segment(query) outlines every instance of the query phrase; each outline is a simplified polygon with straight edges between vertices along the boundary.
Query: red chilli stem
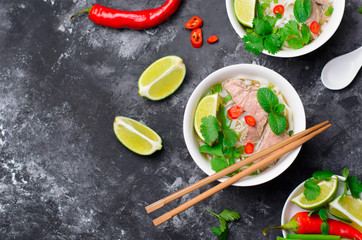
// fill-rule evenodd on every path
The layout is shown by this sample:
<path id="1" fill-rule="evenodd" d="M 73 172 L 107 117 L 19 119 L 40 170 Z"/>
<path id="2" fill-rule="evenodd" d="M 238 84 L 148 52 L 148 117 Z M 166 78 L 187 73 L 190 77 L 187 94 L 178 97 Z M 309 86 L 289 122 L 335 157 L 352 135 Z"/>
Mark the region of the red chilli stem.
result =
<path id="1" fill-rule="evenodd" d="M 91 11 L 92 7 L 88 7 L 90 8 L 87 8 L 75 14 L 68 18 L 71 19 L 72 19 L 76 16 L 80 14 L 85 12 L 89 13 Z"/>

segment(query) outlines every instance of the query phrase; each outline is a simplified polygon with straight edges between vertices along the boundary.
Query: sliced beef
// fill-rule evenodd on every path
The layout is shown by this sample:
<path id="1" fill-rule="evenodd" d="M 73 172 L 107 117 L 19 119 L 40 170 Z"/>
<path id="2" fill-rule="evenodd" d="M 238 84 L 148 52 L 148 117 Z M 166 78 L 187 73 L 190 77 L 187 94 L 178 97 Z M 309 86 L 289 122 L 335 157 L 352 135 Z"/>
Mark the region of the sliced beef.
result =
<path id="1" fill-rule="evenodd" d="M 279 136 L 274 134 L 271 129 L 269 125 L 270 124 L 268 124 L 265 130 L 265 131 L 262 141 L 261 139 L 261 143 L 257 151 L 258 152 L 259 152 L 276 144 L 279 142 L 280 142 L 289 137 L 287 133 L 285 132 Z M 261 168 L 261 170 L 262 170 L 274 165 L 278 161 L 276 160 Z M 261 160 L 261 159 L 257 161 L 255 162 L 257 162 Z"/>
<path id="2" fill-rule="evenodd" d="M 306 25 L 307 24 L 309 28 L 311 24 L 311 23 L 315 21 L 319 24 L 320 24 L 321 20 L 322 13 L 321 8 L 319 4 L 317 4 L 316 0 L 313 0 L 311 1 L 312 5 L 312 9 L 311 13 L 309 17 L 306 21 Z M 317 38 L 319 34 L 315 34 L 311 32 L 313 39 L 315 39 Z"/>
<path id="3" fill-rule="evenodd" d="M 268 118 L 268 114 L 261 108 L 257 99 L 257 91 L 253 90 L 255 91 L 251 91 L 247 97 L 242 105 L 244 109 L 249 115 L 253 116 L 256 122 L 255 126 L 250 127 L 252 126 L 247 125 L 245 133 L 242 139 L 243 144 L 244 143 L 257 141 L 261 136 Z"/>
<path id="4" fill-rule="evenodd" d="M 257 88 L 246 85 L 243 81 L 236 79 L 228 81 L 225 83 L 224 84 L 224 88 L 229 92 L 232 97 L 234 101 L 237 105 L 241 105 L 243 101 L 244 101 L 251 91 L 256 90 L 256 89 Z"/>

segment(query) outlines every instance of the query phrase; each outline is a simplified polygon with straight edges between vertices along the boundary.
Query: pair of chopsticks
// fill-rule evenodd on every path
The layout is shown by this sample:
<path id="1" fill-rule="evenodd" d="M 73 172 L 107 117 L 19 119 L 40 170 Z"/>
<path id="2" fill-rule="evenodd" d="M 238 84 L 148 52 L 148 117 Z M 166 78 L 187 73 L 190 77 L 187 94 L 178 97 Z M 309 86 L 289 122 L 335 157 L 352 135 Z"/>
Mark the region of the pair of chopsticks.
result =
<path id="1" fill-rule="evenodd" d="M 311 139 L 331 126 L 328 120 L 294 135 L 280 142 L 241 161 L 240 161 L 229 167 L 213 174 L 191 185 L 168 196 L 146 207 L 145 208 L 148 214 L 179 198 L 226 175 L 235 171 L 253 162 L 262 158 L 263 159 L 221 183 L 195 197 L 176 208 L 168 212 L 153 220 L 154 225 L 157 226 L 170 219 L 174 216 L 201 201 L 232 184 L 244 177 L 254 172 L 260 168 L 279 158 L 283 155 L 298 147 L 307 141 Z"/>

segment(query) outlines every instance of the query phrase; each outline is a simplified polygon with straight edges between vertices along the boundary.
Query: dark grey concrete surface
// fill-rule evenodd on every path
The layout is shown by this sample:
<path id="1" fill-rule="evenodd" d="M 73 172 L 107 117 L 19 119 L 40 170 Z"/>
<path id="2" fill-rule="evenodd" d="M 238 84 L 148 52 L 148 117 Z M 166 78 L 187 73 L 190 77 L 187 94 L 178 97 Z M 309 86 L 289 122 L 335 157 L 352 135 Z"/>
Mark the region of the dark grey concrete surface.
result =
<path id="1" fill-rule="evenodd" d="M 0 6 L 0 239 L 216 239 L 209 227 L 218 225 L 217 219 L 206 212 L 206 208 L 218 212 L 226 208 L 240 212 L 241 219 L 231 224 L 229 239 L 275 239 L 281 232 L 275 231 L 265 238 L 260 232 L 265 227 L 279 224 L 283 205 L 290 192 L 316 170 L 328 169 L 338 173 L 345 167 L 362 180 L 361 147 L 362 136 L 361 117 L 362 94 L 361 71 L 350 86 L 340 91 L 328 91 L 320 81 L 321 70 L 330 59 L 360 47 L 362 40 L 362 14 L 357 13 L 361 0 L 347 0 L 345 14 L 338 30 L 326 44 L 312 53 L 298 58 L 282 59 L 264 55 L 255 56 L 245 51 L 242 43 L 228 21 L 224 0 L 184 0 L 176 13 L 164 23 L 152 29 L 140 31 L 110 29 L 96 25 L 83 15 L 71 21 L 67 18 L 76 12 L 94 4 L 95 0 L 1 0 Z M 187 152 L 182 133 L 182 123 L 185 106 L 194 88 L 209 74 L 222 67 L 240 63 L 253 63 L 273 69 L 290 81 L 300 96 L 305 108 L 308 127 L 327 119 L 333 124 L 333 128 L 305 144 L 293 165 L 279 177 L 263 185 L 252 187 L 230 187 L 191 208 L 158 227 L 153 226 L 152 219 L 195 196 L 199 191 L 184 197 L 161 210 L 149 215 L 144 210 L 145 206 L 206 176 L 197 166 Z M 162 101 L 154 102 L 138 95 L 137 81 L 144 69 L 156 59 L 171 54 L 182 56 L 187 67 L 187 75 L 183 84 L 173 95 Z M 114 135 L 112 127 L 114 117 L 120 115 L 134 118 L 153 128 L 163 138 L 163 150 L 147 157 L 136 155 L 120 144 Z M 193 14 L 204 18 L 204 37 L 215 34 L 220 37 L 219 42 L 213 45 L 205 44 L 199 49 L 191 48 L 189 31 L 182 26 Z M 96 2 L 116 8 L 131 10 L 160 6 L 164 1 L 101 0 Z"/>

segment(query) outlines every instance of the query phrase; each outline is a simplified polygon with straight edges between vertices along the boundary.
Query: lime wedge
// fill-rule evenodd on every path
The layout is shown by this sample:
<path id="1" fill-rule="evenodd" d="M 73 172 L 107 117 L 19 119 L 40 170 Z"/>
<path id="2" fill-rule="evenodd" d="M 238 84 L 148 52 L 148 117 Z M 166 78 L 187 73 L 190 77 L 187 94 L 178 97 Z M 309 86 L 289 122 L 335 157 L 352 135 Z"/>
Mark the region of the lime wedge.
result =
<path id="1" fill-rule="evenodd" d="M 159 135 L 150 128 L 143 124 L 139 122 L 129 118 L 119 116 L 115 118 L 113 126 L 115 134 L 120 142 L 126 147 L 132 151 L 138 154 L 143 155 L 149 155 L 162 148 L 162 141 Z"/>
<path id="2" fill-rule="evenodd" d="M 350 225 L 362 232 L 362 200 L 360 199 L 356 199 L 349 195 L 346 195 L 343 200 L 344 201 L 339 201 L 340 197 L 339 195 L 336 199 L 329 203 L 329 211 L 330 211 L 332 215 L 336 216 L 338 218 L 345 218 L 351 220 L 352 222 Z"/>
<path id="3" fill-rule="evenodd" d="M 196 109 L 194 120 L 194 127 L 196 132 L 201 139 L 204 140 L 204 138 L 201 133 L 200 129 L 201 129 L 202 122 L 201 119 L 205 117 L 207 117 L 211 115 L 216 117 L 217 110 L 220 102 L 218 93 L 214 93 L 216 94 L 209 95 L 202 98 L 198 105 Z"/>
<path id="4" fill-rule="evenodd" d="M 138 83 L 139 91 L 139 95 L 146 97 L 152 100 L 160 100 L 165 98 L 175 92 L 182 83 L 184 79 L 186 73 L 186 69 L 185 65 L 180 57 L 176 56 L 166 56 L 156 61 L 149 66 L 142 74 L 139 79 Z"/>
<path id="5" fill-rule="evenodd" d="M 234 3 L 234 10 L 237 18 L 240 23 L 246 26 L 252 28 L 253 26 L 253 22 L 252 24 L 253 19 L 255 16 L 255 10 L 256 0 L 235 0 Z"/>
<path id="6" fill-rule="evenodd" d="M 323 181 L 318 184 L 320 187 L 321 191 L 320 195 L 316 199 L 312 201 L 308 201 L 305 197 L 303 193 L 303 192 L 291 200 L 291 201 L 299 206 L 304 209 L 308 209 L 311 210 L 319 208 L 327 204 L 332 200 L 335 195 L 337 191 L 338 185 L 338 180 L 336 179 L 332 179 L 329 181 Z"/>

